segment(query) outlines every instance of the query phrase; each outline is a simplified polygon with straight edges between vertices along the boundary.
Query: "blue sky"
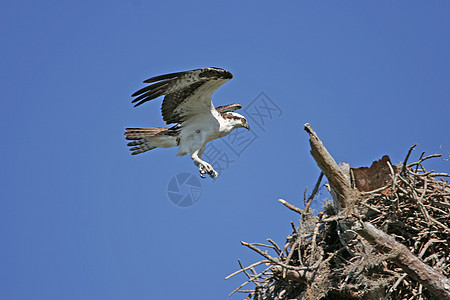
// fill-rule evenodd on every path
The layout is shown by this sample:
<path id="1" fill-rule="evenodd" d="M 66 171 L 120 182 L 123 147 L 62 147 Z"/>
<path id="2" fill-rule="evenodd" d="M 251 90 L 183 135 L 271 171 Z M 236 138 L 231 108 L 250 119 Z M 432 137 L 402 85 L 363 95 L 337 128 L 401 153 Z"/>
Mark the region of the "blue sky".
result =
<path id="1" fill-rule="evenodd" d="M 0 299 L 242 299 L 244 294 L 228 298 L 227 294 L 245 280 L 244 276 L 225 281 L 224 277 L 238 268 L 237 257 L 248 265 L 260 257 L 240 245 L 240 241 L 262 242 L 269 237 L 281 244 L 290 232 L 290 222 L 299 218 L 276 201 L 280 198 L 301 206 L 304 187 L 313 187 L 319 171 L 312 158 L 303 124 L 309 122 L 338 162 L 348 162 L 354 167 L 367 165 L 387 153 L 395 164 L 402 160 L 411 145 L 418 144 L 412 158 L 417 158 L 421 151 L 446 154 L 441 145 L 450 150 L 450 83 L 449 1 L 299 1 L 295 3 L 202 1 L 3 1 L 0 5 L 0 74 L 1 78 L 0 123 L 0 188 Z M 233 160 L 214 183 L 210 178 L 201 180 L 201 197 L 195 205 L 181 209 L 168 200 L 168 183 L 176 174 L 187 173 L 199 178 L 197 169 L 188 157 L 175 157 L 176 150 L 158 150 L 131 157 L 122 133 L 125 126 L 164 126 L 159 113 L 160 99 L 136 108 L 131 105 L 131 93 L 142 87 L 142 81 L 155 75 L 209 66 L 221 67 L 232 71 L 234 78 L 218 90 L 212 99 L 217 106 L 235 102 L 248 106 L 263 92 L 281 110 L 260 127 L 247 115 L 256 139 L 238 156 L 220 140 L 216 145 Z M 431 169 L 450 172 L 449 162 L 437 160 L 426 165 Z"/>

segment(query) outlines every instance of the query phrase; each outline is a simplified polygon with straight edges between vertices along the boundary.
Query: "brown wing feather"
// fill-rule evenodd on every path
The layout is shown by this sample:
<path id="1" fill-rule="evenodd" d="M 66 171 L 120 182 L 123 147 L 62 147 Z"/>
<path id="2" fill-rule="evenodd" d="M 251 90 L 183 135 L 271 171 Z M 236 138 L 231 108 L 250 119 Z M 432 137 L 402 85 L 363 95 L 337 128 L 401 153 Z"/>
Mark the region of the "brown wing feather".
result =
<path id="1" fill-rule="evenodd" d="M 183 121 L 183 113 L 179 108 L 188 101 L 197 101 L 197 106 L 199 101 L 205 101 L 205 94 L 209 96 L 221 85 L 232 78 L 232 74 L 227 70 L 216 68 L 204 68 L 184 72 L 180 72 L 162 75 L 150 78 L 144 82 L 153 84 L 139 90 L 132 95 L 135 99 L 131 103 L 136 103 L 135 107 L 165 94 L 165 97 L 161 108 L 164 121 L 168 124 L 173 123 L 178 123 Z M 211 103 L 203 103 L 199 104 L 205 106 L 211 106 Z"/>
<path id="2" fill-rule="evenodd" d="M 162 105 L 161 110 L 164 122 L 165 120 L 167 124 L 169 124 L 178 122 L 182 122 L 183 120 L 180 113 L 175 112 L 176 108 L 182 103 L 191 95 L 193 95 L 198 88 L 205 84 L 206 80 L 203 80 L 192 83 L 189 86 L 185 88 L 169 94 L 165 96 Z"/>

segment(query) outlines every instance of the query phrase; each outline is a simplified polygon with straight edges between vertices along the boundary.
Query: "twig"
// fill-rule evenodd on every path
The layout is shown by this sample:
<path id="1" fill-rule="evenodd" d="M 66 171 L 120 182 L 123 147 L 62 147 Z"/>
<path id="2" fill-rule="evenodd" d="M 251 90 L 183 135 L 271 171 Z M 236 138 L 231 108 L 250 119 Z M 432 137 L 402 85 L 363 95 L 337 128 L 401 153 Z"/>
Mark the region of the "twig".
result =
<path id="1" fill-rule="evenodd" d="M 422 258 L 425 253 L 428 249 L 433 243 L 441 242 L 445 242 L 447 241 L 443 240 L 432 239 L 428 241 L 423 248 L 418 256 L 420 258 Z"/>
<path id="2" fill-rule="evenodd" d="M 238 259 L 239 267 L 240 265 L 241 269 L 245 269 L 244 268 L 241 261 L 239 260 L 241 259 Z M 242 271 L 245 273 L 248 278 L 251 278 L 251 275 L 246 272 L 246 270 Z"/>
<path id="3" fill-rule="evenodd" d="M 450 177 L 450 174 L 444 173 L 430 173 L 429 176 L 434 177 Z"/>
<path id="4" fill-rule="evenodd" d="M 384 296 L 383 300 L 387 300 L 393 291 L 395 291 L 395 290 L 404 279 L 407 275 L 406 273 L 404 274 L 400 277 L 399 277 L 395 283 L 389 290 L 385 297 Z"/>
<path id="5" fill-rule="evenodd" d="M 281 253 L 281 249 L 280 248 L 272 239 L 269 238 L 265 239 L 269 242 L 275 247 L 274 250 L 279 254 Z"/>
<path id="6" fill-rule="evenodd" d="M 400 174 L 404 174 L 406 170 L 407 164 L 407 162 L 409 158 L 411 153 L 414 149 L 417 144 L 414 144 L 409 150 L 407 154 L 403 163 L 402 168 Z"/>
<path id="7" fill-rule="evenodd" d="M 280 202 L 288 208 L 300 214 L 304 213 L 303 212 L 303 210 L 293 205 L 282 199 L 277 200 Z"/>
<path id="8" fill-rule="evenodd" d="M 406 167 L 410 168 L 412 167 L 420 164 L 424 161 L 432 158 L 440 157 L 443 155 L 439 154 L 434 154 L 427 156 L 421 159 L 417 162 L 415 162 L 411 164 L 410 164 Z"/>
<path id="9" fill-rule="evenodd" d="M 391 183 L 385 186 L 371 191 L 365 192 L 361 192 L 362 195 L 368 195 L 380 192 L 388 188 L 393 184 Z"/>
<path id="10" fill-rule="evenodd" d="M 321 182 L 324 175 L 324 174 L 322 171 L 319 176 L 315 186 L 313 190 L 306 203 L 304 211 L 305 210 L 306 212 L 309 208 L 320 187 Z"/>
<path id="11" fill-rule="evenodd" d="M 246 285 L 251 282 L 255 282 L 255 280 L 264 274 L 264 272 L 270 268 L 270 266 L 269 266 L 262 272 L 254 276 L 253 276 L 248 280 L 240 285 L 240 286 L 231 292 L 228 296 L 230 296 L 232 295 Z"/>
<path id="12" fill-rule="evenodd" d="M 235 272 L 231 274 L 224 278 L 226 279 L 226 280 L 230 278 L 235 275 L 252 268 L 261 264 L 272 262 L 269 260 L 262 260 L 258 262 L 257 262 L 246 267 Z"/>
<path id="13" fill-rule="evenodd" d="M 287 269 L 296 270 L 311 270 L 311 268 L 309 267 L 302 267 L 287 265 L 281 262 L 278 258 L 274 258 L 259 249 L 251 244 L 241 241 L 241 244 L 248 247 L 267 259 L 268 260 L 273 263 L 281 266 Z"/>
<path id="14" fill-rule="evenodd" d="M 378 209 L 366 203 L 363 203 L 361 204 L 368 208 L 375 211 L 380 214 L 382 214 L 382 212 Z"/>
<path id="15" fill-rule="evenodd" d="M 311 253 L 310 258 L 309 265 L 312 265 L 312 263 L 315 258 L 315 254 L 316 242 L 316 238 L 318 234 L 320 223 L 319 221 L 315 226 L 314 229 L 312 238 L 311 243 Z"/>
<path id="16" fill-rule="evenodd" d="M 294 234 L 297 233 L 297 229 L 294 222 L 292 220 L 290 223 Z"/>
<path id="17" fill-rule="evenodd" d="M 427 210 L 422 201 L 424 196 L 425 196 L 427 188 L 427 184 L 428 182 L 426 178 L 425 177 L 424 184 L 424 189 L 422 194 L 420 198 L 419 199 L 415 198 L 416 201 L 425 217 L 426 221 L 427 219 L 428 224 L 432 224 L 431 223 L 430 217 Z M 415 191 L 414 194 L 416 194 Z"/>
<path id="18" fill-rule="evenodd" d="M 252 243 L 252 244 L 257 246 L 269 248 L 275 250 L 277 249 L 272 245 L 270 245 L 259 243 Z"/>
<path id="19" fill-rule="evenodd" d="M 291 247 L 291 248 L 287 257 L 286 258 L 284 262 L 285 265 L 289 265 L 289 263 L 295 250 L 296 250 L 298 245 L 298 241 L 296 241 Z M 283 277 L 287 276 L 286 275 L 285 271 L 287 270 L 285 269 L 283 269 Z"/>

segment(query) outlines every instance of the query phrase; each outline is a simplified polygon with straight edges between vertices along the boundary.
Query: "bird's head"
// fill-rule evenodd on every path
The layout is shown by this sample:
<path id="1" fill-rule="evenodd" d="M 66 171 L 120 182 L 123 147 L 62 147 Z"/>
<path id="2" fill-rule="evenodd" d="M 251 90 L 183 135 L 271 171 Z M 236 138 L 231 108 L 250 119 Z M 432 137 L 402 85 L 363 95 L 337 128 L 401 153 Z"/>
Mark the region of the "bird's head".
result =
<path id="1" fill-rule="evenodd" d="M 230 122 L 233 127 L 233 129 L 240 128 L 244 128 L 248 130 L 250 130 L 250 127 L 248 123 L 246 118 L 242 115 L 238 113 L 234 112 L 228 112 L 224 114 L 223 113 L 224 118 Z"/>

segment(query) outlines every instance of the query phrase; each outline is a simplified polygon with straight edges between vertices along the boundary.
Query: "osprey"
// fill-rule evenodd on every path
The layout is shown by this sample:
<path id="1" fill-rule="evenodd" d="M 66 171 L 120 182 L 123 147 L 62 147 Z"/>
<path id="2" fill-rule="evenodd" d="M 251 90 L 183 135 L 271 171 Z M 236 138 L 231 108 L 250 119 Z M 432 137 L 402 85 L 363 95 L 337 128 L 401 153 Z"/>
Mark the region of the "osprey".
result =
<path id="1" fill-rule="evenodd" d="M 178 156 L 190 155 L 195 165 L 199 168 L 200 176 L 204 178 L 206 173 L 212 178 L 217 178 L 218 174 L 210 164 L 202 159 L 207 142 L 224 137 L 237 128 L 250 128 L 245 117 L 233 111 L 242 108 L 239 103 L 221 106 L 215 108 L 211 100 L 212 94 L 222 85 L 233 77 L 232 73 L 223 69 L 211 67 L 157 76 L 143 81 L 152 84 L 135 92 L 131 97 L 136 97 L 132 102 L 136 107 L 148 101 L 164 96 L 161 109 L 163 120 L 168 124 L 177 124 L 170 128 L 155 127 L 151 128 L 126 128 L 125 136 L 127 140 L 132 140 L 128 145 L 133 156 L 157 148 L 163 148 L 178 147 Z"/>

